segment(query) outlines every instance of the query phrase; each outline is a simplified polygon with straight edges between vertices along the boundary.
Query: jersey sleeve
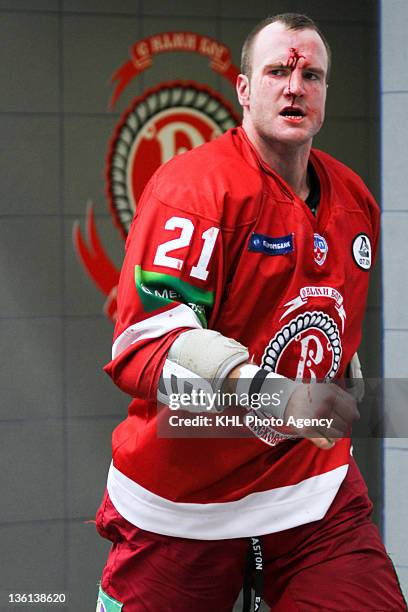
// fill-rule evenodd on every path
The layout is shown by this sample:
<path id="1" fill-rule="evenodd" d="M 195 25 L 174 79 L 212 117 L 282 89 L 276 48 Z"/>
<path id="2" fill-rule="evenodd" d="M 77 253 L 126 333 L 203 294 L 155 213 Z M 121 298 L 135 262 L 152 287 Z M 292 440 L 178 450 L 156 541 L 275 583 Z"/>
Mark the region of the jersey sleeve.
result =
<path id="1" fill-rule="evenodd" d="M 223 291 L 224 275 L 223 239 L 219 221 L 214 216 L 210 218 L 198 213 L 196 208 L 185 201 L 185 188 L 182 193 L 182 201 L 177 202 L 177 189 L 173 189 L 172 204 L 164 201 L 156 189 L 154 176 L 143 195 L 127 238 L 125 258 L 121 273 L 118 290 L 118 317 L 115 329 L 111 361 L 105 367 L 105 371 L 122 390 L 134 397 L 155 401 L 158 381 L 170 345 L 182 331 L 195 328 L 206 328 Z"/>

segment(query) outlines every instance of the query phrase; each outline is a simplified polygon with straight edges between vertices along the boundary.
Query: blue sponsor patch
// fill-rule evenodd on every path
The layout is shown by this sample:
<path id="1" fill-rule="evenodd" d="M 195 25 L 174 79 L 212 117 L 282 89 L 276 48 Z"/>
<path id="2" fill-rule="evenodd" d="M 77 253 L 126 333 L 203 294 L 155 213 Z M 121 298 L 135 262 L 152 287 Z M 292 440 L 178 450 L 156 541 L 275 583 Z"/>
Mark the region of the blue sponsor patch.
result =
<path id="1" fill-rule="evenodd" d="M 290 234 L 282 237 L 272 237 L 260 234 L 253 233 L 250 239 L 248 250 L 256 252 L 259 252 L 270 255 L 283 255 L 294 251 L 294 234 Z"/>

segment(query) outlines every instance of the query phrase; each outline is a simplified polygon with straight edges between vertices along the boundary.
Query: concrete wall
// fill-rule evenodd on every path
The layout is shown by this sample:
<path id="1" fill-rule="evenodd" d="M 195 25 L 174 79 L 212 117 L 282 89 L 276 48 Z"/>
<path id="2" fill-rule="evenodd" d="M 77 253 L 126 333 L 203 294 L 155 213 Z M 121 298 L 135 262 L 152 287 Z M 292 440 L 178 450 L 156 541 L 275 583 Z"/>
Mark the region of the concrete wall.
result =
<path id="1" fill-rule="evenodd" d="M 125 106 L 148 86 L 170 78 L 194 78 L 221 90 L 226 97 L 235 100 L 233 89 L 209 69 L 205 59 L 182 54 L 157 57 L 151 69 L 132 83 L 113 112 L 108 111 L 111 75 L 128 57 L 130 44 L 149 34 L 169 30 L 189 30 L 215 37 L 230 46 L 237 64 L 241 42 L 254 23 L 267 14 L 290 10 L 304 12 L 317 19 L 332 44 L 334 68 L 329 93 L 327 125 L 316 143 L 358 171 L 374 191 L 378 193 L 376 41 L 377 21 L 376 1 L 346 0 L 341 3 L 322 0 L 207 0 L 203 2 L 148 0 L 0 0 L 0 37 L 2 41 L 0 117 L 2 135 L 0 189 L 1 214 L 0 237 L 2 263 L 0 267 L 1 399 L 1 509 L 0 525 L 2 565 L 0 610 L 8 610 L 6 592 L 69 592 L 71 612 L 87 612 L 95 607 L 96 584 L 109 547 L 95 535 L 92 520 L 102 494 L 110 457 L 110 431 L 126 414 L 127 400 L 100 370 L 109 359 L 112 327 L 102 313 L 103 297 L 86 277 L 73 252 L 71 234 L 74 219 L 85 220 L 85 202 L 90 198 L 95 200 L 97 224 L 108 252 L 119 267 L 124 245 L 110 218 L 104 194 L 104 167 L 108 140 Z M 378 275 L 371 292 L 361 357 L 369 374 L 378 374 L 380 293 Z M 374 500 L 379 501 L 379 468 L 377 443 L 355 442 Z M 386 223 L 397 221 L 403 233 L 407 219 L 404 212 L 391 213 L 390 206 L 402 211 L 408 206 L 401 196 L 387 203 Z M 405 93 L 384 96 L 387 105 L 403 105 Z M 406 74 L 388 84 L 388 88 L 407 89 Z M 395 332 L 387 330 L 386 345 L 387 355 L 393 352 Z M 389 55 L 396 73 L 403 58 L 396 52 Z M 389 454 L 406 463 L 407 452 L 389 450 Z M 388 322 L 386 327 L 403 328 L 402 319 Z M 395 112 L 385 121 L 398 120 Z"/>
<path id="2" fill-rule="evenodd" d="M 408 24 L 408 3 L 404 0 L 381 0 L 381 54 L 382 154 L 383 250 L 384 326 L 384 377 L 388 379 L 408 379 L 408 364 L 406 347 L 408 338 L 408 243 L 406 238 L 408 234 L 408 161 L 407 150 L 408 126 L 402 119 L 408 103 L 408 46 L 406 35 Z M 397 569 L 406 597 L 408 593 L 408 535 L 405 518 L 408 507 L 408 489 L 407 485 L 408 463 L 408 438 L 393 437 L 384 440 L 384 471 L 385 477 L 384 500 L 384 530 L 386 545 Z M 402 435 L 408 435 L 406 426 Z"/>

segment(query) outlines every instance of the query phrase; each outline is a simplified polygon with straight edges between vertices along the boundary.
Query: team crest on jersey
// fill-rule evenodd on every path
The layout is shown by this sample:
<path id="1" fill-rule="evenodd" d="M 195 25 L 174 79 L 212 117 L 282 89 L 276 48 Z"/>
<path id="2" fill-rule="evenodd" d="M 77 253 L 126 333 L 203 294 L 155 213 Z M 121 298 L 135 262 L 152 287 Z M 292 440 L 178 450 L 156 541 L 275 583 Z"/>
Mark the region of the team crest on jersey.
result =
<path id="1" fill-rule="evenodd" d="M 371 268 L 372 260 L 372 250 L 370 238 L 364 233 L 359 233 L 354 239 L 352 245 L 352 252 L 353 258 L 355 262 L 359 268 L 366 271 Z"/>
<path id="2" fill-rule="evenodd" d="M 323 265 L 326 259 L 328 251 L 328 245 L 326 239 L 322 236 L 314 232 L 314 260 L 319 266 Z"/>
<path id="3" fill-rule="evenodd" d="M 121 116 L 110 140 L 106 170 L 107 190 L 111 213 L 123 239 L 126 239 L 139 198 L 150 177 L 159 166 L 174 156 L 211 140 L 240 123 L 240 118 L 228 101 L 205 84 L 179 80 L 183 76 L 175 71 L 172 81 L 159 84 L 133 100 L 129 107 Z M 130 57 L 118 69 L 112 77 L 114 88 L 109 109 L 113 110 L 125 89 L 140 74 L 151 67 L 158 56 L 164 53 L 192 53 L 204 57 L 213 71 L 234 87 L 239 70 L 233 63 L 229 48 L 215 39 L 192 32 L 162 32 L 134 42 L 130 50 Z M 91 204 L 87 212 L 86 238 L 82 234 L 78 221 L 73 226 L 73 242 L 79 259 L 94 283 L 106 297 L 104 312 L 114 322 L 116 318 L 116 299 L 119 271 L 109 258 L 99 237 Z M 178 62 L 174 62 L 174 68 L 177 72 Z M 96 164 L 100 152 L 96 151 Z"/>
<path id="4" fill-rule="evenodd" d="M 265 350 L 262 360 L 262 368 L 272 372 L 283 373 L 290 378 L 294 379 L 314 381 L 321 380 L 331 381 L 335 376 L 339 368 L 342 354 L 342 348 L 340 335 L 337 325 L 334 320 L 325 313 L 320 311 L 313 311 L 300 314 L 275 334 Z M 293 437 L 277 432 L 270 426 L 250 426 L 251 431 L 266 444 L 274 446 L 286 439 Z"/>
<path id="5" fill-rule="evenodd" d="M 291 378 L 301 380 L 333 380 L 339 368 L 342 352 L 340 335 L 337 325 L 334 320 L 325 313 L 320 311 L 302 313 L 293 319 L 272 338 L 264 353 L 261 366 L 273 372 L 285 372 L 285 375 Z"/>

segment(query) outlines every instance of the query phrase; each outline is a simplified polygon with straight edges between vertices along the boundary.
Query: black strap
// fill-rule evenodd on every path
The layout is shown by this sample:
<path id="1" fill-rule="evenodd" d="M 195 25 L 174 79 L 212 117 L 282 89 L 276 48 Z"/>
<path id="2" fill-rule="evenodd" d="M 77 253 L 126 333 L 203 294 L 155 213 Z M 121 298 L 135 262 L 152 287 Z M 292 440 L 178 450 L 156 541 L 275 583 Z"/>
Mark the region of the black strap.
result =
<path id="1" fill-rule="evenodd" d="M 254 612 L 258 611 L 260 607 L 263 589 L 263 554 L 261 540 L 259 537 L 250 537 L 249 544 L 245 567 L 243 590 L 243 612 L 250 612 L 252 603 L 252 585 L 255 591 L 254 604 Z"/>
<path id="2" fill-rule="evenodd" d="M 243 612 L 250 612 L 251 608 L 252 600 L 252 550 L 250 545 L 248 549 L 245 565 L 244 575 L 243 590 Z"/>
<path id="3" fill-rule="evenodd" d="M 253 397 L 251 396 L 259 393 L 262 386 L 266 377 L 270 372 L 267 370 L 262 368 L 257 371 L 252 380 L 249 389 L 248 393 L 249 397 Z"/>

